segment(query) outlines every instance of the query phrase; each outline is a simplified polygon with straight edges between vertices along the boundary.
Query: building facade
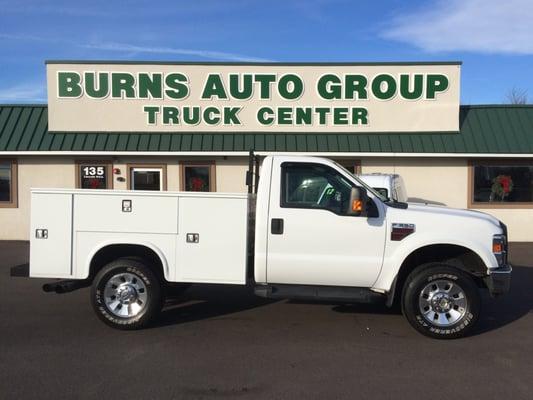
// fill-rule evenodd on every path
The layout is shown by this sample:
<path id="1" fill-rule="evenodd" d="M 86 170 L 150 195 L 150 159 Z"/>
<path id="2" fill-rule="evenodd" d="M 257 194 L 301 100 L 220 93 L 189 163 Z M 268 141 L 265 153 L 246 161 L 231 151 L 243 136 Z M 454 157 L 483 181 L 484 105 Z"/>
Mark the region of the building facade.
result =
<path id="1" fill-rule="evenodd" d="M 53 133 L 48 131 L 48 109 L 46 105 L 1 105 L 0 110 L 0 240 L 29 240 L 30 188 L 64 188 L 244 192 L 248 150 L 252 149 L 262 156 L 277 154 L 298 154 L 322 156 L 336 160 L 354 173 L 396 173 L 402 176 L 406 184 L 409 201 L 482 211 L 493 215 L 508 225 L 510 241 L 533 241 L 533 119 L 533 105 L 460 106 L 458 132 L 367 133 L 293 133 L 123 133 Z"/>

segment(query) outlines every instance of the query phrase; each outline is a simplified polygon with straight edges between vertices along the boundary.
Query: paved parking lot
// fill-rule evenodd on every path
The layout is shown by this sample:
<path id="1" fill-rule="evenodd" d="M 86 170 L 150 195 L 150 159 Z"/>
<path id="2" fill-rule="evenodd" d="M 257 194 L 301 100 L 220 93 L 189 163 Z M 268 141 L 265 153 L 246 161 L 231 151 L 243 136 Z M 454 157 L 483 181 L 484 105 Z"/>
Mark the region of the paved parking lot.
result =
<path id="1" fill-rule="evenodd" d="M 194 287 L 180 301 L 168 306 L 157 326 L 142 331 L 130 332 L 115 331 L 101 323 L 91 311 L 88 288 L 64 295 L 48 294 L 41 291 L 42 281 L 9 277 L 9 266 L 28 262 L 28 245 L 21 242 L 0 242 L 0 399 L 51 398 L 90 399 L 94 398 L 129 399 L 247 398 L 260 399 L 322 399 L 345 398 L 414 399 L 421 398 L 444 399 L 532 399 L 533 393 L 533 244 L 512 244 L 511 260 L 515 267 L 511 295 L 495 300 L 485 297 L 482 320 L 474 336 L 454 341 L 437 341 L 426 338 L 415 332 L 400 314 L 375 306 L 345 306 L 282 301 L 270 302 L 255 297 L 245 289 L 224 286 Z"/>

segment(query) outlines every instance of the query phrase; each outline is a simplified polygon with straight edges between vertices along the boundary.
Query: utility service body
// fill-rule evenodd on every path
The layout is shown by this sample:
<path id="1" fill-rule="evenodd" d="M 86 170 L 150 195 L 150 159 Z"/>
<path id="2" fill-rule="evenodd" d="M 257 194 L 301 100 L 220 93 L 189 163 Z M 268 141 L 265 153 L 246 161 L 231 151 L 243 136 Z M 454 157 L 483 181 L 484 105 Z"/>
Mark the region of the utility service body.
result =
<path id="1" fill-rule="evenodd" d="M 449 88 L 449 78 L 443 73 L 402 73 L 396 74 L 382 73 L 374 75 L 355 73 L 325 73 L 312 81 L 306 80 L 296 73 L 209 73 L 200 85 L 201 89 L 193 99 L 191 88 L 199 84 L 184 72 L 156 73 L 143 72 L 57 71 L 57 99 L 78 99 L 84 97 L 91 100 L 146 100 L 141 109 L 145 116 L 147 125 L 179 125 L 184 126 L 211 125 L 223 125 L 238 126 L 243 124 L 239 115 L 246 106 L 254 107 L 255 122 L 262 126 L 365 126 L 371 123 L 372 116 L 365 104 L 368 100 L 379 101 L 397 100 L 408 102 L 419 100 L 434 100 Z M 313 96 L 332 105 L 311 106 L 293 105 L 311 89 Z M 153 100 L 164 100 L 181 103 L 174 105 L 148 104 Z M 229 105 L 217 105 L 218 100 Z"/>

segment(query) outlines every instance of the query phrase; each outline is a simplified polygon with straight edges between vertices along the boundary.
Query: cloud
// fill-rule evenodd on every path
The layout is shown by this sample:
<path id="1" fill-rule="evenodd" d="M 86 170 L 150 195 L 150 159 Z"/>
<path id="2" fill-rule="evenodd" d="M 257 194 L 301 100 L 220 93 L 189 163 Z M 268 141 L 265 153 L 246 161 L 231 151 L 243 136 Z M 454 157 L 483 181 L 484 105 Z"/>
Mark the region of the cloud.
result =
<path id="1" fill-rule="evenodd" d="M 463 51 L 487 53 L 533 54 L 533 0 L 437 0 L 423 9 L 397 16 L 393 19 L 391 27 L 383 31 L 381 36 L 385 38 L 408 43 L 429 52 Z"/>
<path id="2" fill-rule="evenodd" d="M 194 56 L 211 59 L 220 60 L 225 60 L 247 62 L 267 62 L 271 60 L 261 58 L 217 51 L 201 50 L 187 49 L 167 47 L 156 47 L 140 46 L 122 43 L 116 43 L 110 42 L 108 43 L 103 43 L 85 44 L 79 46 L 84 48 L 119 52 L 136 53 L 169 54 Z"/>
<path id="3" fill-rule="evenodd" d="M 0 89 L 0 102 L 8 103 L 11 102 L 47 102 L 46 95 L 45 85 L 40 82 L 32 84 L 25 84 L 14 86 L 8 88 Z"/>
<path id="4" fill-rule="evenodd" d="M 188 49 L 168 47 L 161 47 L 141 46 L 124 43 L 109 42 L 95 43 L 77 43 L 66 39 L 50 38 L 22 34 L 0 33 L 0 39 L 11 40 L 15 40 L 56 44 L 62 44 L 75 47 L 88 49 L 127 53 L 128 56 L 132 57 L 136 54 L 142 53 L 147 54 L 166 54 L 177 55 L 194 56 L 207 59 L 243 62 L 268 62 L 272 60 L 252 56 L 216 51 L 193 49 Z"/>
<path id="5" fill-rule="evenodd" d="M 90 7 L 79 4 L 70 5 L 68 2 L 64 5 L 58 4 L 48 4 L 48 2 L 42 1 L 25 1 L 19 0 L 15 2 L 9 1 L 0 1 L 0 7 L 5 14 L 13 14 L 62 15 L 77 17 L 108 17 L 113 16 L 103 7 L 110 6 L 105 2 L 98 2 L 101 4 L 94 4 Z"/>
<path id="6" fill-rule="evenodd" d="M 66 42 L 62 40 L 48 39 L 44 37 L 39 36 L 22 34 L 0 33 L 0 39 L 13 40 L 27 41 L 42 42 Z"/>

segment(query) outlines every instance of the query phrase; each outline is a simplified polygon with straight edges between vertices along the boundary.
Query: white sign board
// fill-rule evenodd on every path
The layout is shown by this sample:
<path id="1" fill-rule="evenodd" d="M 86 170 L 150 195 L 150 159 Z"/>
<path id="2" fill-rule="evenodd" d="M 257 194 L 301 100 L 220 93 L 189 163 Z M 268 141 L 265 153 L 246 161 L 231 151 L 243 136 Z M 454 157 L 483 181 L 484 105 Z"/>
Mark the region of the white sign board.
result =
<path id="1" fill-rule="evenodd" d="M 460 63 L 310 64 L 291 64 L 135 63 L 47 62 L 49 132 L 221 132 L 298 133 L 459 132 Z"/>

